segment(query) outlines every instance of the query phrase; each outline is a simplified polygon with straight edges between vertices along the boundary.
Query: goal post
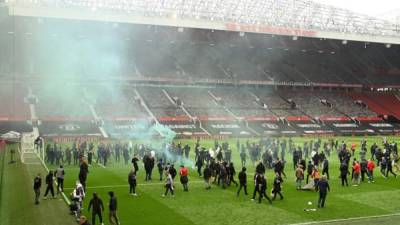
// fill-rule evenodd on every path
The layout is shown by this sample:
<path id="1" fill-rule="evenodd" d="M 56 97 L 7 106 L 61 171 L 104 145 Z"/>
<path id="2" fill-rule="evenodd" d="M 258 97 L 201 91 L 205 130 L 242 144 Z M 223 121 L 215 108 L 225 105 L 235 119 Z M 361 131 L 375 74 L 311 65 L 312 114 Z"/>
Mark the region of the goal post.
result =
<path id="1" fill-rule="evenodd" d="M 43 162 L 44 160 L 44 151 L 43 144 L 41 145 L 35 145 L 35 141 L 38 136 L 38 132 L 32 131 L 34 132 L 27 132 L 21 133 L 20 150 L 20 152 L 21 162 L 25 164 L 39 164 Z"/>

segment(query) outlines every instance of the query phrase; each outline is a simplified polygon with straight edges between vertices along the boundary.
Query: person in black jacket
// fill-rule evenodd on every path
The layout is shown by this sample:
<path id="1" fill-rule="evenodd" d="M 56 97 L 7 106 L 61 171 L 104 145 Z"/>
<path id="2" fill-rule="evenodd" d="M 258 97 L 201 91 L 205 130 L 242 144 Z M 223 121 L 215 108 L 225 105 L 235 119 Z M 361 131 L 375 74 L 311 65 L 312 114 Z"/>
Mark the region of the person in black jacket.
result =
<path id="1" fill-rule="evenodd" d="M 205 189 L 207 190 L 211 189 L 210 183 L 210 179 L 212 174 L 212 172 L 210 168 L 210 166 L 206 166 L 203 172 L 203 176 L 205 184 Z"/>
<path id="2" fill-rule="evenodd" d="M 53 198 L 55 198 L 54 191 L 54 176 L 52 171 L 49 171 L 48 175 L 46 177 L 46 181 L 47 187 L 45 192 L 44 199 L 47 199 L 47 195 L 50 190 L 51 193 Z"/>
<path id="3" fill-rule="evenodd" d="M 348 182 L 347 175 L 350 174 L 348 170 L 348 163 L 347 165 L 345 161 L 343 161 L 340 165 L 340 176 L 342 185 L 343 187 L 346 182 L 346 186 L 348 186 Z"/>
<path id="4" fill-rule="evenodd" d="M 310 159 L 307 166 L 307 171 L 306 184 L 308 184 L 309 180 L 309 178 L 311 175 L 314 167 L 312 162 Z"/>
<path id="5" fill-rule="evenodd" d="M 283 197 L 284 198 L 282 194 L 281 193 L 281 184 L 283 181 L 281 177 L 277 172 L 276 175 L 276 176 L 273 183 L 273 188 L 272 192 L 274 195 L 272 200 L 275 200 L 277 194 L 279 194 L 282 201 Z"/>
<path id="6" fill-rule="evenodd" d="M 174 169 L 174 164 L 171 164 L 171 165 L 168 171 L 170 174 L 173 180 L 174 180 L 175 176 L 176 178 L 177 172 L 175 168 Z"/>
<path id="7" fill-rule="evenodd" d="M 132 169 L 128 176 L 128 182 L 130 186 L 130 192 L 129 190 L 130 195 L 137 196 L 136 192 L 135 188 L 136 189 L 137 182 L 136 175 L 136 171 L 133 169 Z"/>
<path id="8" fill-rule="evenodd" d="M 323 175 L 317 185 L 318 185 L 319 195 L 318 204 L 318 208 L 322 207 L 323 208 L 325 204 L 325 200 L 327 195 L 327 192 L 330 191 L 329 182 L 328 184 L 327 177 L 324 175 Z"/>
<path id="9" fill-rule="evenodd" d="M 87 161 L 86 161 L 83 159 L 81 159 L 80 166 L 80 171 L 78 176 L 79 178 L 79 180 L 83 187 L 86 192 L 86 183 L 87 175 L 89 172 L 88 165 Z"/>
<path id="10" fill-rule="evenodd" d="M 93 193 L 93 198 L 90 200 L 88 208 L 88 212 L 90 212 L 91 207 L 92 209 L 92 225 L 95 225 L 95 221 L 96 215 L 98 216 L 100 221 L 101 225 L 103 225 L 102 214 L 102 213 L 104 210 L 104 206 L 102 200 L 98 197 L 97 193 Z"/>
<path id="11" fill-rule="evenodd" d="M 154 167 L 155 162 L 154 157 L 153 158 L 150 154 L 146 154 L 143 159 L 144 166 L 146 174 L 145 181 L 150 181 L 152 180 L 151 175 L 152 177 L 152 171 Z"/>
<path id="12" fill-rule="evenodd" d="M 161 182 L 163 179 L 164 167 L 164 163 L 162 159 L 161 158 L 158 160 L 157 167 L 159 172 L 160 180 Z"/>
<path id="13" fill-rule="evenodd" d="M 268 200 L 271 205 L 272 203 L 272 202 L 270 198 L 268 196 L 266 192 L 267 188 L 267 183 L 266 179 L 264 175 L 261 175 L 260 178 L 260 183 L 261 187 L 260 188 L 259 203 L 261 203 L 262 196 L 263 197 L 264 197 Z M 282 195 L 281 194 L 281 199 L 283 199 Z"/>
<path id="14" fill-rule="evenodd" d="M 232 161 L 231 163 L 230 161 L 228 169 L 229 177 L 228 185 L 231 185 L 229 184 L 234 183 L 236 186 L 237 188 L 238 184 L 234 179 L 235 174 L 236 176 L 236 172 Z"/>
<path id="15" fill-rule="evenodd" d="M 329 179 L 329 162 L 327 158 L 324 158 L 323 162 L 322 163 L 322 175 L 325 175 L 326 174 L 328 181 Z"/>
<path id="16" fill-rule="evenodd" d="M 110 197 L 109 206 L 109 221 L 111 225 L 119 225 L 119 222 L 117 214 L 117 199 L 113 191 L 108 192 L 108 193 Z"/>
<path id="17" fill-rule="evenodd" d="M 135 155 L 132 159 L 131 161 L 133 165 L 133 169 L 134 168 L 136 173 L 137 173 L 139 169 L 137 161 L 138 162 L 139 161 L 138 157 Z"/>
<path id="18" fill-rule="evenodd" d="M 241 190 L 243 187 L 245 195 L 248 195 L 247 190 L 247 180 L 246 167 L 243 167 L 241 171 L 238 176 L 239 182 L 239 187 L 237 192 L 237 196 L 239 196 Z"/>
<path id="19" fill-rule="evenodd" d="M 34 183 L 33 187 L 35 194 L 35 204 L 39 204 L 40 191 L 42 182 L 40 172 L 34 179 Z"/>

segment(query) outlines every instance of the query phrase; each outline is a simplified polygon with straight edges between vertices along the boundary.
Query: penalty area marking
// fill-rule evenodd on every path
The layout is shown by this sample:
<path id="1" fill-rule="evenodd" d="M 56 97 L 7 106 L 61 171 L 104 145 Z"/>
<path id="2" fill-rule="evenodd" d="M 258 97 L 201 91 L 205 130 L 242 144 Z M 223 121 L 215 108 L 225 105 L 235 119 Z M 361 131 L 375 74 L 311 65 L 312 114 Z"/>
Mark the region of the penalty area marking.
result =
<path id="1" fill-rule="evenodd" d="M 317 221 L 305 222 L 301 223 L 289 224 L 290 225 L 304 225 L 321 224 L 326 224 L 338 222 L 350 221 L 367 219 L 380 218 L 396 216 L 400 216 L 400 211 L 399 213 L 387 214 L 371 216 L 357 217 L 348 218 L 342 219 L 337 219 L 321 221 Z"/>
<path id="2" fill-rule="evenodd" d="M 105 169 L 106 169 L 106 167 L 100 163 L 98 163 L 96 164 Z"/>
<path id="3" fill-rule="evenodd" d="M 116 187 L 114 188 L 123 187 L 129 187 L 129 185 L 107 185 L 105 186 L 87 186 L 86 189 L 96 189 L 107 188 L 111 188 Z M 158 182 L 154 183 L 149 183 L 139 184 L 136 186 L 150 186 L 163 185 L 166 183 L 162 182 Z M 204 183 L 204 181 L 203 181 L 195 180 L 197 181 L 193 181 L 189 182 L 189 186 L 192 183 Z M 72 190 L 75 188 L 63 188 L 66 190 Z"/>

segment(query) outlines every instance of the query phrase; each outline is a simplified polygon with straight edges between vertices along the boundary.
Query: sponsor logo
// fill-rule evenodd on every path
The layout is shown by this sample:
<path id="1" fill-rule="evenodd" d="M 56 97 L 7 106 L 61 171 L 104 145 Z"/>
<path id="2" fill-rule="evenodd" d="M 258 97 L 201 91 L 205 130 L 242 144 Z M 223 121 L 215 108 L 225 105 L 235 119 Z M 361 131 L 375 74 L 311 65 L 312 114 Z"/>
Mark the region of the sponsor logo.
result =
<path id="1" fill-rule="evenodd" d="M 60 125 L 59 128 L 60 130 L 69 131 L 75 131 L 80 130 L 80 126 L 75 124 L 62 124 L 64 125 Z"/>
<path id="2" fill-rule="evenodd" d="M 240 129 L 240 126 L 236 124 L 211 124 L 211 127 L 217 129 Z"/>
<path id="3" fill-rule="evenodd" d="M 196 129 L 196 126 L 192 124 L 167 124 L 166 126 L 170 128 L 171 129 Z"/>
<path id="4" fill-rule="evenodd" d="M 331 130 L 305 130 L 304 133 L 309 134 L 322 134 L 333 133 L 333 131 Z"/>
<path id="5" fill-rule="evenodd" d="M 133 130 L 143 129 L 147 128 L 143 125 L 137 124 L 127 124 L 125 125 L 114 125 L 114 129 L 119 130 Z"/>
<path id="6" fill-rule="evenodd" d="M 346 124 L 340 123 L 334 123 L 333 126 L 340 128 L 356 128 L 359 127 L 355 124 L 350 123 Z"/>
<path id="7" fill-rule="evenodd" d="M 267 134 L 278 134 L 278 132 L 276 131 L 266 130 L 262 133 Z"/>
<path id="8" fill-rule="evenodd" d="M 279 129 L 279 126 L 275 124 L 271 123 L 262 123 L 261 125 L 263 128 L 272 129 L 274 130 Z"/>
<path id="9" fill-rule="evenodd" d="M 370 129 L 367 129 L 363 130 L 338 130 L 342 133 L 375 133 L 374 130 Z"/>
<path id="10" fill-rule="evenodd" d="M 282 134 L 295 134 L 298 132 L 294 131 L 281 131 Z"/>
<path id="11" fill-rule="evenodd" d="M 394 127 L 390 124 L 386 123 L 369 123 L 370 126 L 375 127 L 382 127 L 380 128 L 385 127 Z"/>
<path id="12" fill-rule="evenodd" d="M 296 124 L 298 127 L 303 128 L 321 128 L 321 126 L 317 124 Z"/>

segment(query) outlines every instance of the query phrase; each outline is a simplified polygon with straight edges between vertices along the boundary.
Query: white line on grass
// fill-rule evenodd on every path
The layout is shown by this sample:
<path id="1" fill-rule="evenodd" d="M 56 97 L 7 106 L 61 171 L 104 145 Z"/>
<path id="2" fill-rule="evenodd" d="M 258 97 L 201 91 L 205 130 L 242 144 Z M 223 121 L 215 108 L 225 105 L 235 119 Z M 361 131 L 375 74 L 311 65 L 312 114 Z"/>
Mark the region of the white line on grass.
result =
<path id="1" fill-rule="evenodd" d="M 97 162 L 97 166 L 98 165 L 101 167 L 105 169 L 106 167 L 100 163 Z"/>
<path id="2" fill-rule="evenodd" d="M 342 219 L 337 219 L 321 221 L 316 221 L 299 223 L 291 224 L 289 225 L 304 225 L 321 224 L 325 224 L 339 222 L 350 221 L 366 219 L 380 218 L 396 216 L 400 216 L 400 213 L 394 213 L 392 214 L 388 214 L 371 216 L 357 217 L 348 218 Z"/>
<path id="3" fill-rule="evenodd" d="M 105 188 L 122 187 L 129 187 L 129 185 L 108 185 L 104 186 L 87 186 L 86 189 L 96 189 Z M 155 183 L 149 183 L 139 184 L 136 186 L 152 186 L 161 185 L 159 186 L 166 184 L 163 182 L 157 182 Z M 192 183 L 202 183 L 205 181 L 195 180 L 197 181 L 193 181 L 189 182 L 189 186 Z M 71 190 L 75 188 L 73 188 L 63 188 L 66 190 Z"/>

